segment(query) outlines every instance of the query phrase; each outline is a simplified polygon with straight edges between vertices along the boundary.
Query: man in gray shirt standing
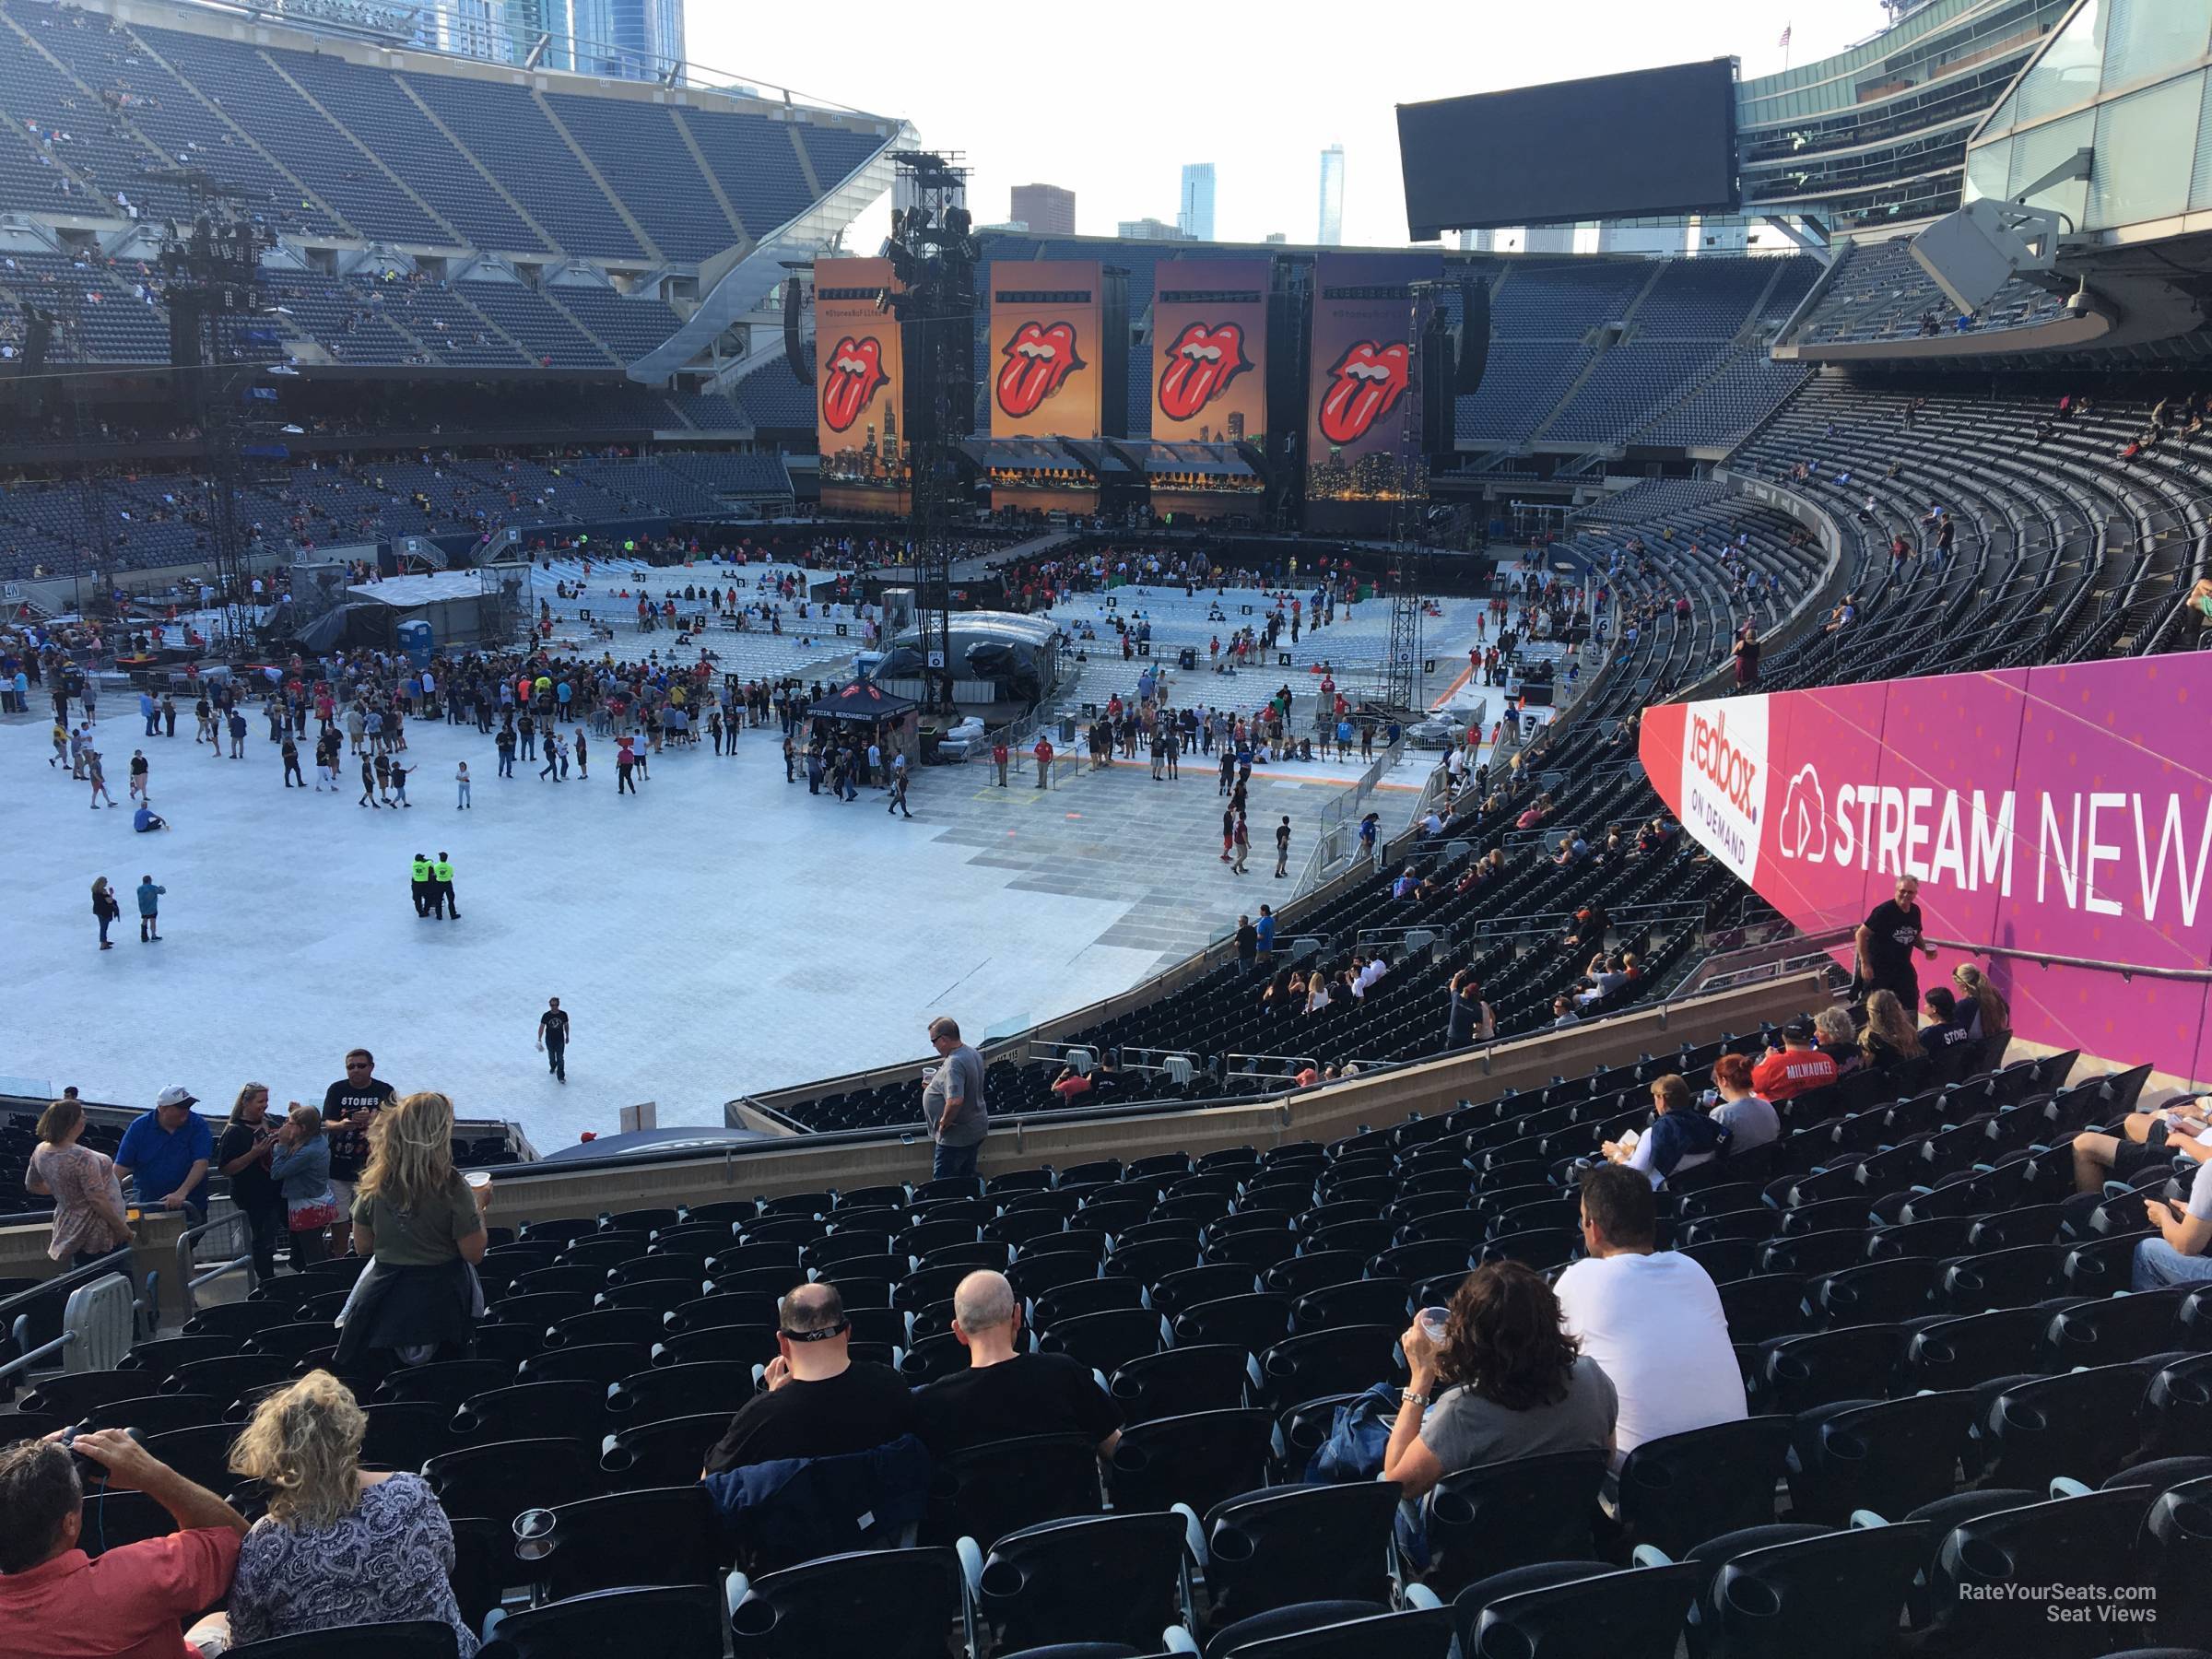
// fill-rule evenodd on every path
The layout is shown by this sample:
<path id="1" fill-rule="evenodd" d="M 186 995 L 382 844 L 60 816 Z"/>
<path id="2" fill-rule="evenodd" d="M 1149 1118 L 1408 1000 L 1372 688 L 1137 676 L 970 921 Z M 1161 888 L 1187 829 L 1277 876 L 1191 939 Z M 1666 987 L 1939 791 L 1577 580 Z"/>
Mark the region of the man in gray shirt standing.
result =
<path id="1" fill-rule="evenodd" d="M 925 1084 L 923 1111 L 935 1147 L 932 1178 L 973 1176 L 990 1124 L 984 1100 L 984 1066 L 977 1051 L 963 1042 L 956 1020 L 940 1016 L 929 1025 L 930 1041 L 943 1062 Z"/>

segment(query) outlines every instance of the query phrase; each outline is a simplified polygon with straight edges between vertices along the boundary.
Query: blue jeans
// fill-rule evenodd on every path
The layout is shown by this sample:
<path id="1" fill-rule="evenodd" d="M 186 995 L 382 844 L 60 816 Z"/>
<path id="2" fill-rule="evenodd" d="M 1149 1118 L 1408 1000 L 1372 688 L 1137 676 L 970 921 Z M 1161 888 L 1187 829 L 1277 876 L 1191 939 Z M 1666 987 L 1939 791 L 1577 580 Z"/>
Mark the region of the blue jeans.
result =
<path id="1" fill-rule="evenodd" d="M 932 1179 L 971 1176 L 976 1172 L 981 1149 L 981 1142 L 959 1147 L 938 1143 L 934 1147 Z"/>
<path id="2" fill-rule="evenodd" d="M 2212 1254 L 2184 1255 L 2161 1238 L 2151 1238 L 2139 1242 L 2135 1253 L 2131 1288 L 2139 1291 L 2154 1290 L 2172 1286 L 2212 1281 Z"/>

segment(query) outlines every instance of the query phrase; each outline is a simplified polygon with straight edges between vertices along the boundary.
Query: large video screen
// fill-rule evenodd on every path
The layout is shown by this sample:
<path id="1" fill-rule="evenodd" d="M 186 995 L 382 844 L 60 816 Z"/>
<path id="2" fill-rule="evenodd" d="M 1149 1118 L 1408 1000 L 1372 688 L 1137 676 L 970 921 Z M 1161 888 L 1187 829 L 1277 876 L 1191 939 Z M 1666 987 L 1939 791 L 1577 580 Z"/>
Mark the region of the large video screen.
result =
<path id="1" fill-rule="evenodd" d="M 1103 272 L 1096 261 L 994 261 L 990 270 L 991 384 L 990 430 L 993 436 L 1099 437 L 1101 426 Z"/>
<path id="2" fill-rule="evenodd" d="M 1416 241 L 1434 239 L 1446 230 L 1735 210 L 1741 205 L 1735 160 L 1734 61 L 1722 59 L 1397 107 L 1400 149 L 1410 234 Z"/>
<path id="3" fill-rule="evenodd" d="M 815 266 L 818 438 L 824 503 L 847 510 L 901 511 L 905 504 L 909 468 L 901 434 L 904 385 L 900 328 L 895 317 L 878 307 L 877 295 L 902 290 L 888 259 L 823 258 Z"/>
<path id="4" fill-rule="evenodd" d="M 1413 284 L 1441 279 L 1442 260 L 1437 253 L 1410 251 L 1399 253 L 1324 252 L 1315 255 L 1310 352 L 1307 491 L 1309 501 L 1391 501 L 1426 494 L 1426 470 L 1415 444 L 1407 453 L 1408 423 L 1418 419 L 1414 356 L 1422 320 Z"/>
<path id="5" fill-rule="evenodd" d="M 1151 437 L 1159 441 L 1263 442 L 1265 429 L 1267 296 L 1271 279 L 1270 262 L 1265 258 L 1232 260 L 1175 258 L 1156 266 L 1152 361 Z"/>

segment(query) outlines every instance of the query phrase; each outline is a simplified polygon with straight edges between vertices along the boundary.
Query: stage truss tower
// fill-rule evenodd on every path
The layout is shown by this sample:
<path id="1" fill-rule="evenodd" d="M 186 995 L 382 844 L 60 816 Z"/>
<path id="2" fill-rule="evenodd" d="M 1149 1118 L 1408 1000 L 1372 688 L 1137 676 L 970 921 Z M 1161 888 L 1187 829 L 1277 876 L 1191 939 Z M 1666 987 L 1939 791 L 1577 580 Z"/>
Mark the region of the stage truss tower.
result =
<path id="1" fill-rule="evenodd" d="M 266 371 L 259 362 L 276 351 L 246 324 L 267 310 L 257 282 L 260 256 L 273 242 L 267 229 L 241 211 L 238 199 L 201 171 L 182 171 L 145 176 L 180 187 L 191 201 L 191 223 L 167 225 L 160 257 L 171 324 L 171 369 L 177 395 L 201 429 L 208 480 L 208 532 L 229 647 L 234 653 L 249 645 L 253 625 L 247 529 L 241 509 L 247 457 L 269 448 L 254 441 L 256 423 L 246 406 L 250 398 L 276 399 L 274 390 L 255 384 Z"/>
<path id="2" fill-rule="evenodd" d="M 1386 576 L 1391 609 L 1382 699 L 1391 712 L 1408 722 L 1425 718 L 1425 587 L 1428 527 L 1428 454 L 1439 447 L 1427 429 L 1428 376 L 1449 372 L 1447 356 L 1430 348 L 1430 335 L 1444 321 L 1442 283 L 1416 282 L 1409 287 L 1407 417 L 1401 429 L 1399 461 L 1400 493 L 1393 511 L 1391 568 Z"/>
<path id="3" fill-rule="evenodd" d="M 908 207 L 894 211 L 886 253 L 904 291 L 882 295 L 877 302 L 899 319 L 907 380 L 904 405 L 911 474 L 917 625 L 924 663 L 924 711 L 951 720 L 956 666 L 951 656 L 952 565 L 956 555 L 956 523 L 967 505 L 967 471 L 960 445 L 974 430 L 974 331 L 980 305 L 976 274 L 981 253 L 963 199 L 968 173 L 958 152 L 909 152 L 894 155 Z"/>

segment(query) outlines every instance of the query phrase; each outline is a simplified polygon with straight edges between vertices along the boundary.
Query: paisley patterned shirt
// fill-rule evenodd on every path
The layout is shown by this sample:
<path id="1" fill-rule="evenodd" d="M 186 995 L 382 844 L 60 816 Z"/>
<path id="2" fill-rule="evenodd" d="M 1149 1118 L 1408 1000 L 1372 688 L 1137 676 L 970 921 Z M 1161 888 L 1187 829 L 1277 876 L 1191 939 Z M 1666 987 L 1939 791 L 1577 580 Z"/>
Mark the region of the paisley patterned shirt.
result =
<path id="1" fill-rule="evenodd" d="M 458 1640 L 460 1659 L 473 1659 L 479 1641 L 463 1618 L 449 1581 L 456 1554 L 450 1523 L 426 1482 L 414 1474 L 398 1474 L 364 1490 L 357 1508 L 328 1527 L 297 1527 L 265 1518 L 255 1524 L 241 1546 L 229 1603 L 232 1638 L 239 1644 L 313 1630 L 381 1622 L 435 1619 L 452 1624 Z"/>

